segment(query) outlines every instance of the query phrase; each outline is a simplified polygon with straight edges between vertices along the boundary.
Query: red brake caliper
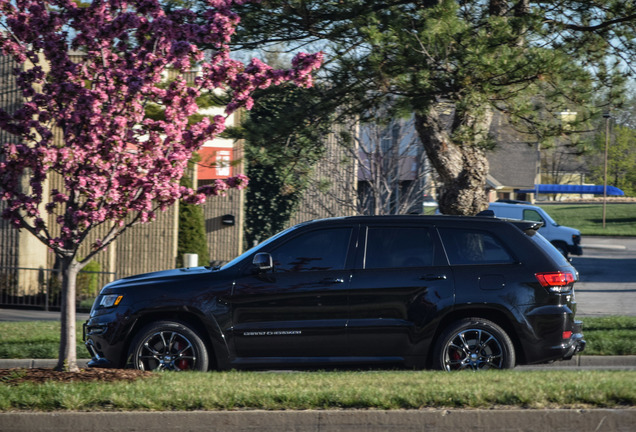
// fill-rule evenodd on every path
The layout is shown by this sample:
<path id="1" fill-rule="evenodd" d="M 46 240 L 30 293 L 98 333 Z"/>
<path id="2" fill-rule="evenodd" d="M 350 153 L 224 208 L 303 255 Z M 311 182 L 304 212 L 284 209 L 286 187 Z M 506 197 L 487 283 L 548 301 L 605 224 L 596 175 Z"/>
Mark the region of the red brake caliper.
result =
<path id="1" fill-rule="evenodd" d="M 177 361 L 177 367 L 182 370 L 185 370 L 189 369 L 189 365 L 188 360 L 184 359 L 181 359 Z M 182 347 L 182 343 L 178 341 L 174 344 L 175 349 L 177 352 L 181 351 Z"/>

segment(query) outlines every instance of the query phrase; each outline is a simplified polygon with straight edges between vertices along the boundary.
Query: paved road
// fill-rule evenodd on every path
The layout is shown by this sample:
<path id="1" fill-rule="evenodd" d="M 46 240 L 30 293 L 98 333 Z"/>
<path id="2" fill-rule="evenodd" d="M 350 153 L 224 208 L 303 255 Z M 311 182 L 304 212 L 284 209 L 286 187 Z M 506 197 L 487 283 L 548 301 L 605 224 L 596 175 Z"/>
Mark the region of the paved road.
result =
<path id="1" fill-rule="evenodd" d="M 583 237 L 584 254 L 579 257 L 573 257 L 572 262 L 580 274 L 580 280 L 575 288 L 578 305 L 578 316 L 627 315 L 636 316 L 636 238 L 614 237 Z"/>
<path id="2" fill-rule="evenodd" d="M 53 321 L 60 320 L 60 312 L 45 311 L 39 310 L 17 309 L 0 309 L 0 321 Z M 89 313 L 77 313 L 76 315 L 78 321 L 84 321 L 88 319 Z"/>

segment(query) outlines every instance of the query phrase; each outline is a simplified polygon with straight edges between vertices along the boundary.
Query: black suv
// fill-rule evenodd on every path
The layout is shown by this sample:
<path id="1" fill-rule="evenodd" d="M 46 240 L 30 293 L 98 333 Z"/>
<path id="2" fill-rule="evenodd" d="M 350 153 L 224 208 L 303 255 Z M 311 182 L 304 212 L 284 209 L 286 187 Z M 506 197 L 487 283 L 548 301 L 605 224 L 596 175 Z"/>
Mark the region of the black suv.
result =
<path id="1" fill-rule="evenodd" d="M 506 221 L 492 217 L 417 216 L 337 217 L 299 224 L 267 240 L 220 268 L 201 267 L 170 270 L 131 277 L 113 282 L 102 289 L 84 326 L 84 341 L 92 356 L 90 367 L 130 367 L 147 370 L 207 370 L 211 368 L 326 366 L 361 364 L 401 364 L 407 367 L 431 367 L 445 370 L 511 368 L 518 364 L 540 363 L 570 358 L 585 347 L 580 321 L 575 321 L 576 305 L 573 286 L 579 277 L 574 267 L 536 231 L 541 224 L 527 221 Z"/>

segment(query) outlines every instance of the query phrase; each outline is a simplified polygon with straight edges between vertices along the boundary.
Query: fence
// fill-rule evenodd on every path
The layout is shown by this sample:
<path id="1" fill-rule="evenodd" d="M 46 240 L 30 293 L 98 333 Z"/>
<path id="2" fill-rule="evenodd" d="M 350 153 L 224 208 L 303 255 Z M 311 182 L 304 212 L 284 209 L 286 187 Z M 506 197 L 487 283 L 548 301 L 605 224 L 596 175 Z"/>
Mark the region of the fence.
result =
<path id="1" fill-rule="evenodd" d="M 60 310 L 61 304 L 61 276 L 60 271 L 56 269 L 13 267 L 0 267 L 0 307 L 19 307 L 48 310 Z M 99 291 L 104 285 L 116 279 L 116 272 L 90 271 L 82 270 L 78 276 L 76 306 L 78 311 L 88 311 Z"/>

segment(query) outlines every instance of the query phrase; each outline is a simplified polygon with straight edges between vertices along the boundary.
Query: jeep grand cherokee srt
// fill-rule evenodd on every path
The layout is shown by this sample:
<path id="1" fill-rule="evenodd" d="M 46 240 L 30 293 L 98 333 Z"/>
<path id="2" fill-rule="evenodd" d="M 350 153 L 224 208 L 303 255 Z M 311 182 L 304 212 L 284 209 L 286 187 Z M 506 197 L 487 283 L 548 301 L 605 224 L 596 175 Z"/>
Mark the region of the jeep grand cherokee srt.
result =
<path id="1" fill-rule="evenodd" d="M 170 270 L 125 278 L 106 285 L 101 291 L 84 326 L 85 342 L 92 357 L 90 367 L 131 367 L 146 370 L 198 370 L 258 367 L 326 366 L 360 364 L 400 364 L 407 367 L 429 367 L 446 370 L 511 368 L 517 365 L 568 359 L 584 348 L 580 321 L 575 320 L 576 305 L 574 287 L 579 275 L 569 262 L 537 232 L 540 223 L 524 221 L 507 221 L 489 217 L 420 216 L 338 217 L 303 223 L 279 233 L 220 268 L 199 267 Z"/>

